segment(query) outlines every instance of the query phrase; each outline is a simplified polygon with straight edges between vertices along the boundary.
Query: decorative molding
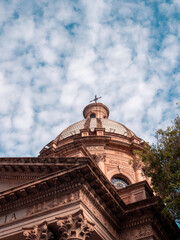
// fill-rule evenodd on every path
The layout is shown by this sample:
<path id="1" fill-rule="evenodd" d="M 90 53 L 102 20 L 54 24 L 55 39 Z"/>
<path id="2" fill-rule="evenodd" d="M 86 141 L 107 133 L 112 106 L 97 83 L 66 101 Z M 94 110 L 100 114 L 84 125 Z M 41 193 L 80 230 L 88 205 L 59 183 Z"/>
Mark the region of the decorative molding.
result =
<path id="1" fill-rule="evenodd" d="M 153 239 L 153 230 L 151 226 L 151 225 L 147 224 L 149 225 L 142 225 L 135 228 L 129 228 L 127 231 L 121 232 L 120 237 L 121 240 L 130 240 L 147 239 Z"/>
<path id="2" fill-rule="evenodd" d="M 79 200 L 80 197 L 79 192 L 79 191 L 76 192 L 68 194 L 65 195 L 60 197 L 56 197 L 53 199 L 51 199 L 51 200 L 36 204 L 32 206 L 27 209 L 27 216 L 29 216 L 40 212 L 47 211 L 53 208 L 58 207 L 71 202 Z"/>
<path id="3" fill-rule="evenodd" d="M 45 201 L 34 204 L 34 205 L 23 209 L 23 212 L 22 210 L 18 210 L 14 212 L 0 217 L 0 225 L 4 224 L 8 224 L 20 219 L 28 217 L 34 215 L 44 212 L 54 209 L 55 209 L 64 205 L 67 204 L 77 201 L 80 199 L 80 193 L 78 189 L 76 192 L 72 192 L 68 194 L 60 196 L 54 196 L 56 197 L 48 201 Z"/>
<path id="4" fill-rule="evenodd" d="M 128 219 L 128 223 L 122 225 L 121 228 L 121 229 L 125 230 L 126 229 L 130 229 L 128 228 L 132 227 L 143 224 L 152 222 L 153 220 L 154 219 L 150 216 L 144 216 L 146 217 L 140 216 L 138 218 L 138 214 L 137 212 L 137 217 L 132 218 L 132 220 L 130 219 Z"/>
<path id="5" fill-rule="evenodd" d="M 79 188 L 81 184 L 81 183 L 74 181 L 75 182 L 71 182 L 60 184 L 62 185 L 57 185 L 56 188 L 52 188 L 44 190 L 33 195 L 28 195 L 26 196 L 22 199 L 18 199 L 12 202 L 4 203 L 0 208 L 0 212 L 11 211 L 16 208 L 22 208 L 22 206 L 28 205 L 38 201 L 42 202 L 42 199 L 46 199 L 51 197 L 52 196 L 57 196 L 61 193 L 64 192 L 71 191 L 76 188 Z"/>
<path id="6" fill-rule="evenodd" d="M 24 172 L 26 173 L 21 172 L 21 173 L 19 172 L 15 173 L 17 172 L 12 173 L 14 172 L 10 172 L 8 175 L 6 172 L 0 172 L 0 179 L 6 179 L 21 180 L 35 180 L 41 176 L 42 176 L 46 173 L 47 175 L 47 172 L 43 171 L 45 172 L 39 173 L 30 173 Z"/>
<path id="7" fill-rule="evenodd" d="M 0 158 L 0 164 L 7 163 L 11 164 L 15 164 L 15 163 L 19 164 L 24 163 L 22 164 L 28 165 L 29 163 L 34 165 L 34 164 L 38 163 L 42 163 L 43 165 L 50 164 L 50 165 L 53 164 L 63 163 L 65 165 L 67 163 L 77 163 L 78 160 L 86 160 L 89 158 L 85 157 L 52 157 L 38 157 L 30 158 L 26 157 L 28 158 Z"/>
<path id="8" fill-rule="evenodd" d="M 89 150 L 104 150 L 104 146 L 87 146 L 86 148 Z"/>
<path id="9" fill-rule="evenodd" d="M 112 214 L 109 209 L 105 208 L 105 206 L 106 205 L 102 204 L 102 200 L 96 195 L 92 189 L 88 189 L 88 188 L 89 187 L 84 185 L 82 189 L 80 191 L 80 198 L 81 200 L 84 204 L 94 215 L 99 221 L 108 231 L 115 239 L 119 239 L 119 236 L 117 232 L 118 226 L 118 220 L 114 218 L 111 217 Z"/>
<path id="10" fill-rule="evenodd" d="M 56 218 L 57 220 L 57 224 L 59 232 L 60 235 L 59 240 L 71 240 L 69 239 L 85 240 L 89 239 L 89 238 L 91 234 L 94 230 L 94 224 L 90 222 L 85 218 L 82 210 L 79 210 L 79 211 L 73 214 L 66 217 L 62 217 Z"/>
<path id="11" fill-rule="evenodd" d="M 122 159 L 117 160 L 109 159 L 108 163 L 109 161 L 109 164 L 113 165 L 111 164 L 117 165 L 121 165 L 121 167 L 126 168 L 127 166 L 127 168 L 131 167 L 131 163 L 130 165 L 129 162 L 125 161 L 120 160 Z"/>

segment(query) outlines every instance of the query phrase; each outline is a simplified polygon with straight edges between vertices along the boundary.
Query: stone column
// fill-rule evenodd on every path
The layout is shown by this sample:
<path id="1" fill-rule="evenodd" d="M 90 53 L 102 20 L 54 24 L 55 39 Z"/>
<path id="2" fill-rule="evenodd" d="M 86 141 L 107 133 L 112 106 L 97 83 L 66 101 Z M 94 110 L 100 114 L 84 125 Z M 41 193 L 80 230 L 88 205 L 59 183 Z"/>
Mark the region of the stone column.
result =
<path id="1" fill-rule="evenodd" d="M 105 172 L 104 161 L 99 161 L 98 164 L 99 167 L 104 174 Z"/>
<path id="2" fill-rule="evenodd" d="M 94 224 L 90 222 L 84 217 L 82 209 L 76 213 L 68 216 L 66 217 L 57 218 L 57 224 L 59 232 L 59 240 L 86 240 L 89 238 L 91 234 L 94 230 Z"/>
<path id="3" fill-rule="evenodd" d="M 142 164 L 139 158 L 139 157 L 136 156 L 133 163 L 133 167 L 135 172 L 136 182 L 139 182 L 144 180 L 143 176 L 142 175 Z"/>
<path id="4" fill-rule="evenodd" d="M 144 180 L 142 174 L 142 170 L 140 169 L 136 169 L 135 176 L 136 174 L 136 182 L 139 182 Z"/>

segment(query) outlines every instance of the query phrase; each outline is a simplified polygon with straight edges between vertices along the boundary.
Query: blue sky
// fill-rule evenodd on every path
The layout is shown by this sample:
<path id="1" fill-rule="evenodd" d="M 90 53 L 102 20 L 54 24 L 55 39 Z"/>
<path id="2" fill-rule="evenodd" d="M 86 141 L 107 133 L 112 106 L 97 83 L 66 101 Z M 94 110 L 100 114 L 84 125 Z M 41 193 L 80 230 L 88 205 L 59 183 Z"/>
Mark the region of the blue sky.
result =
<path id="1" fill-rule="evenodd" d="M 102 102 L 110 108 L 110 119 L 123 123 L 140 137 L 147 141 L 154 142 L 154 132 L 159 128 L 165 128 L 178 113 L 176 102 L 180 101 L 180 0 L 169 1 L 159 0 L 136 1 L 132 0 L 94 0 L 90 1 L 46 0 L 30 1 L 14 0 L 0 0 L 0 7 L 0 151 L 0 156 L 37 156 L 40 150 L 66 127 L 71 124 L 82 119 L 82 110 L 96 94 L 102 97 Z"/>

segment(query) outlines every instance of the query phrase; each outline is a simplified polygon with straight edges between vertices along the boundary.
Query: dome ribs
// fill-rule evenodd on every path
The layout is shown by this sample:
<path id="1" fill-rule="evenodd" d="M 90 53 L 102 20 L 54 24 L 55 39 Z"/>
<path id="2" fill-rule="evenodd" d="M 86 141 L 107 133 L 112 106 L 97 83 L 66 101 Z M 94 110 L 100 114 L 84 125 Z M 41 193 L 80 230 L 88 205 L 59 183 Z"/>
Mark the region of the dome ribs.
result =
<path id="1" fill-rule="evenodd" d="M 84 127 L 84 129 L 89 129 L 90 127 L 90 120 L 92 120 L 88 117 L 85 122 Z"/>

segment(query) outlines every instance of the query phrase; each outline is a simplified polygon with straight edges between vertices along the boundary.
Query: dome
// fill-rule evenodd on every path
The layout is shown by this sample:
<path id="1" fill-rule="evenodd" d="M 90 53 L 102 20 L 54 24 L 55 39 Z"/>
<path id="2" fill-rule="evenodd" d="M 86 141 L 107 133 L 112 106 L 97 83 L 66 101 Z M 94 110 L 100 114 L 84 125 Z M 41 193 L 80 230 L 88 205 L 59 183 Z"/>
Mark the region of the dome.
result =
<path id="1" fill-rule="evenodd" d="M 60 141 L 71 136 L 77 135 L 81 133 L 81 130 L 87 130 L 91 132 L 93 132 L 97 129 L 104 129 L 105 133 L 118 134 L 125 136 L 130 138 L 135 135 L 134 133 L 122 124 L 112 120 L 108 119 L 109 115 L 109 109 L 104 104 L 95 102 L 97 103 L 92 103 L 86 106 L 83 111 L 83 115 L 85 119 L 75 123 L 71 125 L 64 130 L 56 137 L 55 141 Z"/>
<path id="2" fill-rule="evenodd" d="M 134 183 L 142 178 L 141 173 L 136 163 L 136 157 L 133 151 L 136 150 L 141 150 L 143 146 L 142 140 L 135 135 L 132 131 L 122 124 L 118 122 L 109 119 L 109 109 L 104 104 L 95 102 L 88 105 L 84 108 L 83 113 L 84 119 L 69 126 L 65 129 L 53 140 L 44 147 L 40 152 L 39 157 L 87 157 L 96 162 L 101 170 L 105 173 L 109 180 L 113 181 L 114 177 L 118 183 L 114 185 L 123 186 Z M 133 165 L 129 164 L 133 161 Z"/>
<path id="3" fill-rule="evenodd" d="M 87 118 L 71 125 L 64 130 L 57 136 L 55 140 L 59 141 L 65 138 L 75 135 L 80 134 L 80 130 L 85 129 L 89 129 L 92 133 L 97 128 L 103 128 L 105 129 L 105 133 L 110 133 L 119 134 L 127 137 L 131 137 L 135 135 L 132 131 L 127 128 L 122 124 L 112 120 L 105 118 L 99 119 L 101 118 Z"/>

